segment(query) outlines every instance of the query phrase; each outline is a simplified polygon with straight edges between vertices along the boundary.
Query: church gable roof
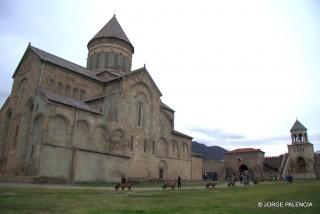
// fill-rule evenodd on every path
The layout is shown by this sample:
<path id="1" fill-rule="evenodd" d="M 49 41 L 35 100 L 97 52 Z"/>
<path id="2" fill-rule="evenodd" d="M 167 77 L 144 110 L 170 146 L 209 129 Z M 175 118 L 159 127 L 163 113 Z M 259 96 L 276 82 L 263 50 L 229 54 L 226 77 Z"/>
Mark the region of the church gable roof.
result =
<path id="1" fill-rule="evenodd" d="M 290 132 L 298 130 L 307 130 L 307 129 L 304 125 L 299 122 L 301 121 L 296 120 L 294 124 L 290 130 Z"/>
<path id="2" fill-rule="evenodd" d="M 88 70 L 84 67 L 62 58 L 47 52 L 35 47 L 31 46 L 30 43 L 29 44 L 15 71 L 13 75 L 13 79 L 14 78 L 19 69 L 19 68 L 27 55 L 29 51 L 31 51 L 35 54 L 42 60 L 58 66 L 86 77 L 100 82 L 104 82 L 103 79 L 102 79 L 97 76 L 93 72 Z"/>
<path id="3" fill-rule="evenodd" d="M 125 79 L 125 78 L 129 78 L 134 75 L 140 74 L 140 73 L 144 72 L 150 80 L 151 82 L 155 87 L 158 92 L 159 92 L 160 96 L 162 96 L 162 94 L 160 90 L 156 84 L 147 70 L 145 66 L 140 68 L 139 68 L 130 72 L 124 74 L 119 77 L 109 80 L 104 83 L 108 84 L 106 83 L 111 82 L 120 78 Z"/>
<path id="4" fill-rule="evenodd" d="M 100 78 L 95 75 L 96 74 L 79 65 L 64 59 L 49 53 L 35 47 L 31 46 L 30 45 L 30 49 L 35 53 L 43 60 L 59 66 L 68 70 L 73 71 L 79 74 L 90 78 L 95 80 L 102 81 Z"/>
<path id="5" fill-rule="evenodd" d="M 121 40 L 129 44 L 133 49 L 133 46 L 126 35 L 121 26 L 116 18 L 115 14 L 104 26 L 89 42 L 89 43 L 94 40 L 100 38 L 116 38 Z"/>
<path id="6" fill-rule="evenodd" d="M 93 108 L 87 104 L 81 101 L 76 100 L 71 98 L 62 96 L 51 92 L 42 88 L 38 88 L 37 90 L 49 100 L 55 102 L 69 106 L 74 107 L 78 109 L 88 111 L 96 114 L 100 114 L 102 113 L 98 111 Z"/>

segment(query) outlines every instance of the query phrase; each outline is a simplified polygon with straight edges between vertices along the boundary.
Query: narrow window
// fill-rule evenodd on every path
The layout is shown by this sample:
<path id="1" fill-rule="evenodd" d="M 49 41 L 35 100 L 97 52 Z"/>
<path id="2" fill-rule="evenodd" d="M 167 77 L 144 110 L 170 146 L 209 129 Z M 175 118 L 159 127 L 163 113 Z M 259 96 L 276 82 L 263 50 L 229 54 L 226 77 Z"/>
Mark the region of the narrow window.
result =
<path id="1" fill-rule="evenodd" d="M 76 99 L 78 99 L 78 90 L 79 89 L 75 88 L 73 90 L 73 97 Z"/>
<path id="2" fill-rule="evenodd" d="M 96 54 L 96 67 L 97 69 L 100 68 L 100 59 L 101 53 L 100 52 Z"/>
<path id="3" fill-rule="evenodd" d="M 63 85 L 60 81 L 58 84 L 58 91 L 61 95 L 63 92 Z"/>
<path id="4" fill-rule="evenodd" d="M 142 127 L 143 125 L 143 105 L 140 101 L 138 104 L 138 110 L 137 115 L 138 113 L 137 117 L 138 115 L 138 121 L 136 122 L 138 122 L 137 126 L 138 124 L 138 127 Z"/>
<path id="5" fill-rule="evenodd" d="M 110 67 L 113 67 L 114 63 L 114 53 L 110 53 L 109 64 Z"/>
<path id="6" fill-rule="evenodd" d="M 147 140 L 145 138 L 144 143 L 144 153 L 146 153 L 147 149 Z"/>
<path id="7" fill-rule="evenodd" d="M 88 56 L 87 61 L 87 68 L 90 69 L 90 56 Z"/>
<path id="8" fill-rule="evenodd" d="M 14 147 L 15 149 L 17 145 L 17 141 L 19 130 L 19 125 L 16 126 L 14 141 Z"/>
<path id="9" fill-rule="evenodd" d="M 130 145 L 130 151 L 133 151 L 133 146 L 134 138 L 135 137 L 131 136 Z"/>
<path id="10" fill-rule="evenodd" d="M 80 93 L 80 100 L 84 100 L 85 98 L 85 94 L 86 94 L 85 90 L 81 90 Z"/>
<path id="11" fill-rule="evenodd" d="M 118 63 L 118 67 L 122 69 L 122 62 L 123 58 L 121 54 L 120 54 L 118 58 L 119 58 Z"/>
<path id="12" fill-rule="evenodd" d="M 109 57 L 110 59 L 109 55 L 110 55 L 107 51 L 105 54 L 104 64 L 104 68 L 108 68 L 109 62 Z"/>
<path id="13" fill-rule="evenodd" d="M 155 154 L 155 141 L 153 139 L 152 146 L 152 153 Z"/>
<path id="14" fill-rule="evenodd" d="M 34 145 L 32 145 L 31 149 L 30 158 L 32 158 L 34 150 Z"/>
<path id="15" fill-rule="evenodd" d="M 66 96 L 70 97 L 70 86 L 68 85 L 66 85 Z"/>
<path id="16" fill-rule="evenodd" d="M 118 67 L 119 59 L 119 54 L 115 54 L 114 59 L 114 67 L 118 68 L 116 67 Z"/>
<path id="17" fill-rule="evenodd" d="M 91 68 L 94 69 L 96 68 L 96 63 L 97 59 L 96 61 L 97 57 L 97 54 L 93 54 L 92 59 Z"/>
<path id="18" fill-rule="evenodd" d="M 102 53 L 98 53 L 100 54 L 99 57 L 99 68 L 103 68 L 104 66 L 105 52 L 100 52 Z"/>

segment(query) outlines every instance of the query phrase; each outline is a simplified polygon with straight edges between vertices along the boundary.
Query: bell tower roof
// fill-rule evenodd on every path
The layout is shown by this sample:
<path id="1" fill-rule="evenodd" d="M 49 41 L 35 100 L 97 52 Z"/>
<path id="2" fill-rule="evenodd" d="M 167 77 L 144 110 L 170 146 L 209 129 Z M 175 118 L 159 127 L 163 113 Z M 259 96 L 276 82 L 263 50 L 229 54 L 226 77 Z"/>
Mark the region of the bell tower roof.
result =
<path id="1" fill-rule="evenodd" d="M 297 119 L 294 124 L 290 130 L 290 132 L 296 131 L 299 130 L 307 130 L 307 128 L 303 125 L 301 125 L 303 124 L 299 122 L 298 119 Z"/>
<path id="2" fill-rule="evenodd" d="M 100 38 L 114 38 L 119 39 L 127 43 L 134 49 L 134 48 L 130 41 L 123 30 L 118 21 L 115 15 L 100 29 L 100 31 L 88 42 L 88 46 L 93 40 Z"/>

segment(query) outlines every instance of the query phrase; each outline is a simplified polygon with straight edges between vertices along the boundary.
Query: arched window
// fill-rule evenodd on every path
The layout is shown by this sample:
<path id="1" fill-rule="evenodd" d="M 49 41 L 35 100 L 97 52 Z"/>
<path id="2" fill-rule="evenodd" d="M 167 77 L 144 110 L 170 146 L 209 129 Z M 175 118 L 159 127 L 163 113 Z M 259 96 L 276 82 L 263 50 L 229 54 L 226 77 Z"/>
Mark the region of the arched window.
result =
<path id="1" fill-rule="evenodd" d="M 84 100 L 85 98 L 85 94 L 86 94 L 85 90 L 81 90 L 80 93 L 80 100 Z"/>
<path id="2" fill-rule="evenodd" d="M 121 150 L 123 148 L 125 140 L 125 136 L 123 131 L 120 129 L 118 129 L 112 132 L 112 134 L 111 139 L 113 147 L 113 149 L 117 150 Z"/>
<path id="3" fill-rule="evenodd" d="M 67 139 L 68 131 L 67 133 L 68 128 L 68 124 L 67 120 L 64 116 L 58 115 L 53 117 L 52 116 L 49 120 L 48 125 L 48 138 L 53 144 L 64 145 L 64 147 L 67 143 L 68 137 Z"/>
<path id="4" fill-rule="evenodd" d="M 77 88 L 74 88 L 73 91 L 73 98 L 78 99 L 79 93 Z"/>
<path id="5" fill-rule="evenodd" d="M 160 155 L 165 156 L 169 155 L 168 154 L 168 145 L 167 141 L 163 138 L 162 137 L 159 141 L 160 149 Z"/>
<path id="6" fill-rule="evenodd" d="M 66 96 L 70 97 L 71 96 L 70 89 L 70 85 L 66 85 L 66 93 L 65 91 Z"/>
<path id="7" fill-rule="evenodd" d="M 89 125 L 87 121 L 83 120 L 80 120 L 76 122 L 75 132 L 75 143 L 82 148 L 86 148 L 89 146 L 87 145 L 93 143 L 88 141 L 89 133 Z"/>
<path id="8" fill-rule="evenodd" d="M 63 85 L 60 81 L 58 84 L 58 92 L 59 94 L 63 94 Z"/>
<path id="9" fill-rule="evenodd" d="M 137 123 L 138 127 L 142 127 L 143 123 L 143 106 L 142 102 L 139 102 L 138 105 L 138 113 L 137 111 L 138 116 L 137 114 L 138 120 L 138 125 Z"/>

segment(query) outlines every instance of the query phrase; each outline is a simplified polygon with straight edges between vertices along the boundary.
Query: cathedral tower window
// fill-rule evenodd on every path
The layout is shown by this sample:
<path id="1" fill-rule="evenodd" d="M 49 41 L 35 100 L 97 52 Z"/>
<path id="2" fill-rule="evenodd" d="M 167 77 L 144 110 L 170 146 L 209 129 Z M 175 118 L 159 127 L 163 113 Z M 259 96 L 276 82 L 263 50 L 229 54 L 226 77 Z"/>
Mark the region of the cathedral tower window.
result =
<path id="1" fill-rule="evenodd" d="M 99 68 L 100 68 L 99 63 L 100 65 L 100 57 L 101 53 L 100 52 L 96 54 L 96 66 L 94 67 Z"/>
<path id="2" fill-rule="evenodd" d="M 110 59 L 109 55 L 110 55 L 107 51 L 104 55 L 104 68 L 107 68 L 109 63 L 109 57 Z"/>
<path id="3" fill-rule="evenodd" d="M 105 61 L 104 63 L 105 57 L 105 52 L 101 52 L 100 54 L 100 58 L 99 62 L 100 60 L 99 67 L 100 68 L 104 68 Z"/>
<path id="4" fill-rule="evenodd" d="M 109 66 L 112 67 L 114 66 L 114 56 L 115 54 L 114 53 L 110 53 Z"/>

